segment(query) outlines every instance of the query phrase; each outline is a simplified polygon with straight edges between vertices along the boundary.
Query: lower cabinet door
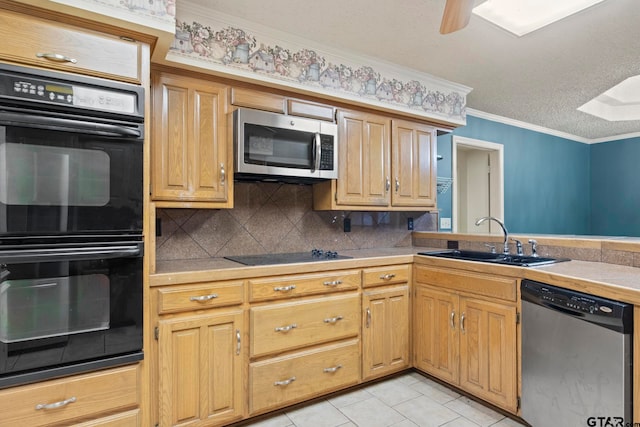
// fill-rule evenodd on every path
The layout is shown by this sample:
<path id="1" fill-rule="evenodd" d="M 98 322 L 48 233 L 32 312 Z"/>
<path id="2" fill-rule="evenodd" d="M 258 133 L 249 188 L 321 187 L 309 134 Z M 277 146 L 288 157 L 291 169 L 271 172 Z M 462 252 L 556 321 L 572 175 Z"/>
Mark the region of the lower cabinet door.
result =
<path id="1" fill-rule="evenodd" d="M 202 426 L 219 425 L 242 417 L 244 408 L 243 387 L 244 382 L 243 355 L 241 339 L 243 328 L 243 310 L 234 310 L 159 321 L 159 356 L 160 426 Z"/>
<path id="2" fill-rule="evenodd" d="M 360 352 L 358 339 L 340 343 L 327 345 L 322 347 L 256 362 L 250 364 L 250 412 L 254 414 L 318 396 L 325 393 L 358 383 L 360 376 Z"/>
<path id="3" fill-rule="evenodd" d="M 371 289 L 363 293 L 363 379 L 373 378 L 403 369 L 409 366 L 409 294 L 408 285 L 389 288 Z"/>
<path id="4" fill-rule="evenodd" d="M 459 377 L 459 333 L 457 324 L 459 315 L 458 308 L 458 296 L 453 293 L 418 285 L 416 289 L 416 294 L 414 304 L 414 320 L 413 324 L 414 338 L 414 366 L 419 369 L 453 384 L 457 384 Z"/>
<path id="5" fill-rule="evenodd" d="M 516 307 L 465 297 L 460 297 L 460 386 L 471 393 L 496 405 L 515 413 L 517 409 L 517 386 L 516 323 Z"/>

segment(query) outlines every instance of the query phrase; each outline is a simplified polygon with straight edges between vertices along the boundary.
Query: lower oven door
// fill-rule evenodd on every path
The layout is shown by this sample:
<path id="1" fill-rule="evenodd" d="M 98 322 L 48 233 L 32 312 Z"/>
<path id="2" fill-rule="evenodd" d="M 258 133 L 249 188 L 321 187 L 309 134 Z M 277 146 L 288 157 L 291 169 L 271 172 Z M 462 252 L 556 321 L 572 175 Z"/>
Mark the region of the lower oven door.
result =
<path id="1" fill-rule="evenodd" d="M 68 247 L 59 245 L 47 247 L 0 250 L 0 357 L 0 388 L 133 362 L 142 359 L 142 242 L 119 242 Z"/>

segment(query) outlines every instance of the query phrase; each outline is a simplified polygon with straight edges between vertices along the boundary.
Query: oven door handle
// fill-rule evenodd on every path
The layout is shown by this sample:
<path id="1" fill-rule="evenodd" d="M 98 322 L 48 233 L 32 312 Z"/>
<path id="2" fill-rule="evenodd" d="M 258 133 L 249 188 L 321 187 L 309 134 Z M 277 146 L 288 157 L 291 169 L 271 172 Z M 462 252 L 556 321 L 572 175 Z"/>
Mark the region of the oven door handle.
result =
<path id="1" fill-rule="evenodd" d="M 0 111 L 0 125 L 45 129 L 65 131 L 102 136 L 117 137 L 139 138 L 143 135 L 140 130 L 117 125 L 84 121 L 72 119 L 45 116 L 36 114 L 24 113 L 18 113 L 7 111 Z"/>
<path id="2" fill-rule="evenodd" d="M 69 261 L 122 258 L 139 257 L 143 255 L 143 244 L 139 243 L 134 245 L 100 246 L 95 246 L 64 248 L 29 249 L 5 251 L 0 252 L 0 263 L 6 264 L 15 263 L 46 262 Z"/>

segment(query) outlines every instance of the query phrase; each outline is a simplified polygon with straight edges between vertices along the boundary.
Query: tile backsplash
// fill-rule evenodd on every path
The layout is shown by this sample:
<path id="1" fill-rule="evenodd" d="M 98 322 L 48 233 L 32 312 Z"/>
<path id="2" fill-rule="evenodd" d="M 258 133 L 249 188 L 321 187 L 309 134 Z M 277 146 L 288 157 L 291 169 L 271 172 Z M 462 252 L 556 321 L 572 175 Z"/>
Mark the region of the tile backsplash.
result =
<path id="1" fill-rule="evenodd" d="M 234 208 L 229 210 L 193 209 L 158 209 L 157 216 L 162 222 L 161 235 L 156 238 L 156 260 L 191 259 L 267 253 L 280 253 L 308 251 L 314 248 L 336 251 L 382 247 L 411 246 L 411 231 L 407 230 L 407 218 L 413 217 L 415 231 L 436 231 L 438 214 L 426 212 L 366 212 L 344 211 L 313 211 L 312 206 L 312 186 L 277 183 L 259 183 L 235 182 Z M 351 232 L 343 232 L 344 218 L 351 218 Z"/>

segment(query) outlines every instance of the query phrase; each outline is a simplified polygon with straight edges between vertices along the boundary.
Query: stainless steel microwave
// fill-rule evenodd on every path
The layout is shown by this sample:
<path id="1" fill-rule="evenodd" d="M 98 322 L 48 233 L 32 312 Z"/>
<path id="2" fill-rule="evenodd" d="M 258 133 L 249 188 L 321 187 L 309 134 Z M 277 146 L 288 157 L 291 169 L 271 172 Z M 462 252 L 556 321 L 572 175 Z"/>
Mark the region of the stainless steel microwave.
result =
<path id="1" fill-rule="evenodd" d="M 282 114 L 244 108 L 239 108 L 233 112 L 234 132 L 234 147 L 235 175 L 236 179 L 290 180 L 336 179 L 338 174 L 337 126 L 332 123 Z"/>

